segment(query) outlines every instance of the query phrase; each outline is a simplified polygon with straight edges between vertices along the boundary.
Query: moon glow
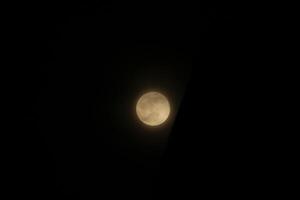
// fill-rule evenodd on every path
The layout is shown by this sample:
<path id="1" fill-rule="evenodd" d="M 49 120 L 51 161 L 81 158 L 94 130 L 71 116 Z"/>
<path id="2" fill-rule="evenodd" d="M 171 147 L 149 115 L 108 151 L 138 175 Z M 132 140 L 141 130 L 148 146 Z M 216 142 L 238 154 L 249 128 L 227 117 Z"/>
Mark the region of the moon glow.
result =
<path id="1" fill-rule="evenodd" d="M 168 118 L 170 114 L 170 104 L 168 100 L 165 96 L 160 93 L 156 92 L 148 92 L 141 96 L 138 101 L 136 105 L 136 112 L 139 119 L 145 124 L 151 126 L 157 126 L 165 122 Z"/>

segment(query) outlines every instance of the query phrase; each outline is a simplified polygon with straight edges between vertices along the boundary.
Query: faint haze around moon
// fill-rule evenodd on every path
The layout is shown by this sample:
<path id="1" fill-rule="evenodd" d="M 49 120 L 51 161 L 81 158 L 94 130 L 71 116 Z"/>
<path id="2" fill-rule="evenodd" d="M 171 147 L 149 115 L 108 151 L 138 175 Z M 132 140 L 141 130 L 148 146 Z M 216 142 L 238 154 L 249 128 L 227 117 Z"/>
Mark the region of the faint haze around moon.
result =
<path id="1" fill-rule="evenodd" d="M 165 122 L 168 118 L 170 114 L 170 104 L 168 100 L 165 96 L 158 92 L 148 92 L 140 97 L 136 105 L 136 112 L 139 119 L 145 124 L 151 126 L 156 126 L 160 125 Z"/>

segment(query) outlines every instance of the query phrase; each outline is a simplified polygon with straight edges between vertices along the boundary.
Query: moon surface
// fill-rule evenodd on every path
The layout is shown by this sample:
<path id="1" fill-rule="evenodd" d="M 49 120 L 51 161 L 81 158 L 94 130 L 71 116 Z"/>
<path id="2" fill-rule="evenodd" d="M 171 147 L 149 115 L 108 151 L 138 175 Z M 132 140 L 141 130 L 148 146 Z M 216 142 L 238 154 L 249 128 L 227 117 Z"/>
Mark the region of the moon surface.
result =
<path id="1" fill-rule="evenodd" d="M 170 114 L 170 104 L 168 100 L 165 96 L 158 92 L 148 92 L 141 96 L 138 101 L 136 105 L 136 112 L 139 119 L 145 124 L 151 126 L 157 126 L 165 122 L 168 118 Z"/>

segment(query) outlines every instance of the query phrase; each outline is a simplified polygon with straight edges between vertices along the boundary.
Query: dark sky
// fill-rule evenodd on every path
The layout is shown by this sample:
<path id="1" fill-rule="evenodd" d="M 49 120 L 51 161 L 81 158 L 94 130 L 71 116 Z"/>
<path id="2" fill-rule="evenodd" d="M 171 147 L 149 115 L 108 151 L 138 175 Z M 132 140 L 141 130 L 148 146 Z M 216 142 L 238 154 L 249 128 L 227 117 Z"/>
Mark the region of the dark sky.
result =
<path id="1" fill-rule="evenodd" d="M 79 4 L 43 3 L 33 6 L 28 5 L 28 12 L 20 18 L 22 35 L 22 49 L 25 55 L 23 73 L 20 83 L 22 102 L 23 134 L 20 138 L 20 148 L 18 166 L 18 187 L 23 196 L 33 199 L 172 199 L 178 196 L 191 194 L 204 198 L 237 195 L 236 191 L 245 189 L 239 183 L 250 176 L 244 159 L 248 152 L 242 147 L 250 144 L 247 139 L 249 130 L 240 129 L 244 122 L 241 113 L 252 106 L 244 102 L 252 98 L 244 94 L 248 87 L 248 60 L 243 59 L 245 55 L 243 45 L 247 39 L 242 36 L 233 9 L 230 5 L 186 4 L 158 4 L 150 3 L 128 4 L 124 2 L 120 4 L 86 3 Z M 152 89 L 165 92 L 174 106 L 172 122 L 161 128 L 151 130 L 137 123 L 133 105 L 137 97 L 143 92 Z"/>

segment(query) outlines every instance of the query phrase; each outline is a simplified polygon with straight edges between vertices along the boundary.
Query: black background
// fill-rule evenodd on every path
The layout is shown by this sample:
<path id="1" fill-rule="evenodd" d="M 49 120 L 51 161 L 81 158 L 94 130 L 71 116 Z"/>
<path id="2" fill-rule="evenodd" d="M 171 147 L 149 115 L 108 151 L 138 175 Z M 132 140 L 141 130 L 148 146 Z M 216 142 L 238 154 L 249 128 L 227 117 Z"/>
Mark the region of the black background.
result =
<path id="1" fill-rule="evenodd" d="M 251 41 L 251 34 L 244 29 L 234 7 L 230 5 L 187 4 L 123 3 L 77 3 L 65 4 L 53 3 L 26 5 L 24 14 L 18 18 L 22 25 L 19 30 L 21 39 L 20 51 L 22 55 L 20 59 L 24 67 L 20 69 L 21 75 L 17 84 L 20 92 L 17 102 L 21 109 L 21 134 L 18 145 L 15 170 L 16 178 L 13 184 L 17 186 L 14 193 L 33 199 L 169 199 L 182 195 L 183 200 L 197 196 L 204 198 L 250 196 L 261 190 L 264 181 L 263 177 L 256 179 L 261 167 L 255 160 L 265 159 L 263 155 L 258 155 L 259 138 L 258 130 L 254 131 L 254 124 L 261 123 L 252 117 L 255 112 L 258 99 L 253 94 L 252 87 L 255 83 L 252 50 L 248 48 Z M 142 92 L 151 89 L 162 91 L 167 94 L 174 106 L 174 115 L 170 124 L 155 130 L 150 130 L 138 123 L 134 114 L 133 103 Z"/>

